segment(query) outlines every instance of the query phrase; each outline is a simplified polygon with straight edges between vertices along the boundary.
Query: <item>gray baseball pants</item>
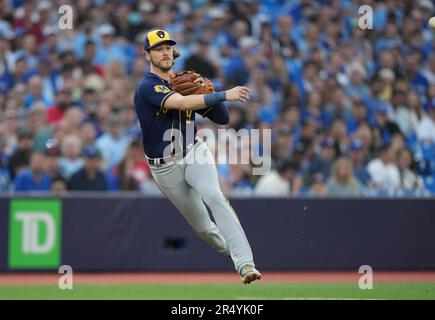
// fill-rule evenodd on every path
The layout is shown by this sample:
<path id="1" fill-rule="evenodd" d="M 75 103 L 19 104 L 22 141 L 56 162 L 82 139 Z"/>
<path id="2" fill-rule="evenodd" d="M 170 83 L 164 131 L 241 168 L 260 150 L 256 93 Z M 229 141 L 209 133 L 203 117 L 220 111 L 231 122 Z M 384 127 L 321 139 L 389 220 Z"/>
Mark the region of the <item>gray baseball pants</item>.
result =
<path id="1" fill-rule="evenodd" d="M 150 165 L 152 174 L 157 185 L 162 192 L 183 215 L 198 235 L 209 243 L 218 252 L 231 256 L 238 273 L 243 265 L 248 264 L 254 266 L 253 257 L 251 249 L 243 229 L 236 214 L 220 189 L 218 179 L 215 162 L 212 154 L 205 142 L 199 140 L 194 146 L 190 146 L 185 158 L 161 165 Z M 216 223 L 216 225 L 210 218 L 204 201 L 210 209 Z"/>

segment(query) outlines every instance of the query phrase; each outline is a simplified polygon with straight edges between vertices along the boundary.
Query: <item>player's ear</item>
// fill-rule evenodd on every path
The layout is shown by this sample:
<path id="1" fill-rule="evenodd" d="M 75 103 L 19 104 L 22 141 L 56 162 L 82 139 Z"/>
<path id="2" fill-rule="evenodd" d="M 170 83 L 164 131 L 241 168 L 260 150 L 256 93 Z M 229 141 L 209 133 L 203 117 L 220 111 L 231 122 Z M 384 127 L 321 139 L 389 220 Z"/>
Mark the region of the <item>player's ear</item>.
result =
<path id="1" fill-rule="evenodd" d="M 149 55 L 150 55 L 149 51 L 145 50 L 143 50 L 143 54 L 148 61 L 150 61 L 150 59 Z"/>
<path id="2" fill-rule="evenodd" d="M 181 55 L 176 49 L 172 48 L 173 50 L 173 58 L 174 60 L 181 56 Z"/>

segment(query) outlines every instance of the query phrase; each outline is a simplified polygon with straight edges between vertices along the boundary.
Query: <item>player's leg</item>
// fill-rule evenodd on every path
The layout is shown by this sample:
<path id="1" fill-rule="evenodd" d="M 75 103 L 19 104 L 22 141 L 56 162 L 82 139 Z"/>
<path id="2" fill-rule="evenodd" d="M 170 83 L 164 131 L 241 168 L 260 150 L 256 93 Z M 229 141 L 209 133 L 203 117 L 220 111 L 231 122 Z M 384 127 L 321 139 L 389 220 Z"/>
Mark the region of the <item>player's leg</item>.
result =
<path id="1" fill-rule="evenodd" d="M 210 244 L 214 249 L 223 254 L 230 256 L 230 251 L 228 246 L 224 237 L 219 229 L 209 216 L 208 211 L 201 198 L 201 197 L 197 191 L 186 183 L 187 190 L 186 191 L 186 202 L 183 209 L 180 210 L 189 222 L 198 235 Z"/>
<path id="2" fill-rule="evenodd" d="M 162 192 L 183 215 L 188 222 L 199 236 L 210 244 L 217 251 L 226 255 L 230 255 L 228 247 L 224 237 L 209 216 L 208 212 L 198 192 L 187 184 L 184 177 L 184 165 L 170 165 L 159 167 L 152 167 L 151 170 L 156 183 Z"/>
<path id="3" fill-rule="evenodd" d="M 231 252 L 231 256 L 234 262 L 236 270 L 240 272 L 243 266 L 248 265 L 255 266 L 253 260 L 252 252 L 244 231 L 237 216 L 227 200 L 222 193 L 219 186 L 217 173 L 213 157 L 205 142 L 198 142 L 195 146 L 195 161 L 192 161 L 193 153 L 190 153 L 190 158 L 187 159 L 187 163 L 185 175 L 187 183 L 197 190 L 206 204 L 209 206 L 219 229 L 223 234 Z"/>

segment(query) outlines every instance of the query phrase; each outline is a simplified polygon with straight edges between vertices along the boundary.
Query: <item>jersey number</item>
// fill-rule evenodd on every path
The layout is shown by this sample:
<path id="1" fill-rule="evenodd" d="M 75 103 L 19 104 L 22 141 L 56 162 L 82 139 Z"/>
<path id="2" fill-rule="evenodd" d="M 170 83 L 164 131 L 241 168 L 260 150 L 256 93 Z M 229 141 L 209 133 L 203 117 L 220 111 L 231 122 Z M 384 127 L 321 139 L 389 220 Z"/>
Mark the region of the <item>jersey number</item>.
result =
<path id="1" fill-rule="evenodd" d="M 186 113 L 186 119 L 187 123 L 190 123 L 192 115 L 192 110 L 187 110 Z"/>

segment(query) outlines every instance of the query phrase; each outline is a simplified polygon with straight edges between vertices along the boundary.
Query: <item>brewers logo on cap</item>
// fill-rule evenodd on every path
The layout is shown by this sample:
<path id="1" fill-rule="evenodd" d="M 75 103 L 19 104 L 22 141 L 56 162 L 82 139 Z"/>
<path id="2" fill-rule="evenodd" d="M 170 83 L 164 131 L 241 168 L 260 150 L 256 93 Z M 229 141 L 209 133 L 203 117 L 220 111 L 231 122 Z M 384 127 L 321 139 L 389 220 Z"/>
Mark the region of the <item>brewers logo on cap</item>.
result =
<path id="1" fill-rule="evenodd" d="M 147 50 L 151 49 L 155 47 L 164 42 L 166 42 L 171 45 L 175 45 L 177 43 L 176 42 L 172 40 L 167 32 L 163 30 L 153 30 L 149 32 L 148 32 L 144 40 L 144 49 Z"/>

